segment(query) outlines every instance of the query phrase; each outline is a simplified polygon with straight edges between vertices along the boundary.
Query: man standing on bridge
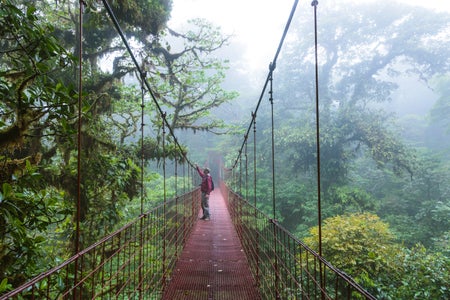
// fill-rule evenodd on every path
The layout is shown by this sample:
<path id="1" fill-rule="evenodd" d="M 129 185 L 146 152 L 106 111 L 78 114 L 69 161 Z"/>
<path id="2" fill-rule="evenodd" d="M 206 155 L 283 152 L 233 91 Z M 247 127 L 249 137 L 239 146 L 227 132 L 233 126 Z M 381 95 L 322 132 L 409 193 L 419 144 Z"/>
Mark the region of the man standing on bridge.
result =
<path id="1" fill-rule="evenodd" d="M 197 164 L 195 166 L 199 174 L 202 179 L 201 187 L 202 197 L 201 202 L 201 206 L 203 213 L 202 220 L 210 220 L 209 205 L 209 197 L 212 190 L 212 177 L 211 177 L 209 168 L 204 168 L 203 171 L 201 170 Z"/>

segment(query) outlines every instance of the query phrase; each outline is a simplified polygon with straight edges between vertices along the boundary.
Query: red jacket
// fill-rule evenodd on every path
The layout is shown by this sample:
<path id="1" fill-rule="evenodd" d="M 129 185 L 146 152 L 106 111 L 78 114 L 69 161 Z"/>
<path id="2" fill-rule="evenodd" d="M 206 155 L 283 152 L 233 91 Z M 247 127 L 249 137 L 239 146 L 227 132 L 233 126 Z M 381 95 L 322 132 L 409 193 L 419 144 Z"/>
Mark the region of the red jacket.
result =
<path id="1" fill-rule="evenodd" d="M 197 165 L 197 170 L 199 174 L 202 179 L 201 187 L 201 191 L 209 195 L 211 193 L 212 189 L 212 179 L 210 175 L 211 174 L 205 174 Z"/>

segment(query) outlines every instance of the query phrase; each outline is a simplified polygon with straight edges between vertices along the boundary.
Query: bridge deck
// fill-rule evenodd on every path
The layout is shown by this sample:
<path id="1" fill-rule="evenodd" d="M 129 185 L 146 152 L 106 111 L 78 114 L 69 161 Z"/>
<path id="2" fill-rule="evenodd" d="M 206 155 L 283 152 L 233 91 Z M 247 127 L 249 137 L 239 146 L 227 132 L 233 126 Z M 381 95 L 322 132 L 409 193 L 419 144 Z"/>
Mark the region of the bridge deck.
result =
<path id="1" fill-rule="evenodd" d="M 174 269 L 171 280 L 165 290 L 163 299 L 254 299 L 260 299 L 259 293 L 256 286 L 255 281 L 250 272 L 247 260 L 232 222 L 224 199 L 219 189 L 215 189 L 211 194 L 210 205 L 211 221 L 198 220 Z"/>

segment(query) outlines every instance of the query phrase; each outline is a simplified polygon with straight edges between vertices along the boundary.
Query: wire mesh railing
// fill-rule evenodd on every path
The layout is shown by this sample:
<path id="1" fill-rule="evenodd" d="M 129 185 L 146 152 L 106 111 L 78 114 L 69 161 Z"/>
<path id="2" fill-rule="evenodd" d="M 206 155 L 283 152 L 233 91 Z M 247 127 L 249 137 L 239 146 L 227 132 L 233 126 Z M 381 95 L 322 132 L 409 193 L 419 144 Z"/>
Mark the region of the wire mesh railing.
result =
<path id="1" fill-rule="evenodd" d="M 228 204 L 230 214 L 244 250 L 247 256 L 251 270 L 259 287 L 262 299 L 376 299 L 343 272 L 333 266 L 280 225 L 277 221 L 270 218 L 247 201 L 241 196 L 229 189 L 224 183 L 220 188 Z"/>
<path id="2" fill-rule="evenodd" d="M 0 300 L 9 299 L 159 299 L 172 269 L 197 218 L 199 207 L 200 192 L 199 188 L 166 202 L 143 214 L 133 221 L 72 257 L 60 265 L 36 277 L 13 291 L 0 296 Z"/>
<path id="3" fill-rule="evenodd" d="M 60 265 L 36 277 L 15 290 L 0 296 L 0 300 L 9 299 L 160 299 L 163 291 L 189 234 L 197 218 L 200 198 L 199 188 L 166 202 L 143 214 L 133 221 L 72 257 Z M 376 299 L 356 283 L 347 275 L 333 266 L 297 239 L 275 220 L 271 219 L 237 194 L 222 184 L 221 190 L 228 204 L 230 214 L 263 299 Z"/>

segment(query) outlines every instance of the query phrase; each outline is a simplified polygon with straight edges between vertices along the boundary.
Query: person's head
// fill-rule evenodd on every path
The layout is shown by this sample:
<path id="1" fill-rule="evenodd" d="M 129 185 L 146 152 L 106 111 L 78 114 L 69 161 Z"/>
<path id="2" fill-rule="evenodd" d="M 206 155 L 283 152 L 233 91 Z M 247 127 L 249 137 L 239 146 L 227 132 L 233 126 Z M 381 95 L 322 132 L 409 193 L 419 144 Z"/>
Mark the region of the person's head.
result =
<path id="1" fill-rule="evenodd" d="M 210 169 L 208 168 L 204 168 L 204 172 L 205 174 L 209 174 L 210 173 Z"/>

